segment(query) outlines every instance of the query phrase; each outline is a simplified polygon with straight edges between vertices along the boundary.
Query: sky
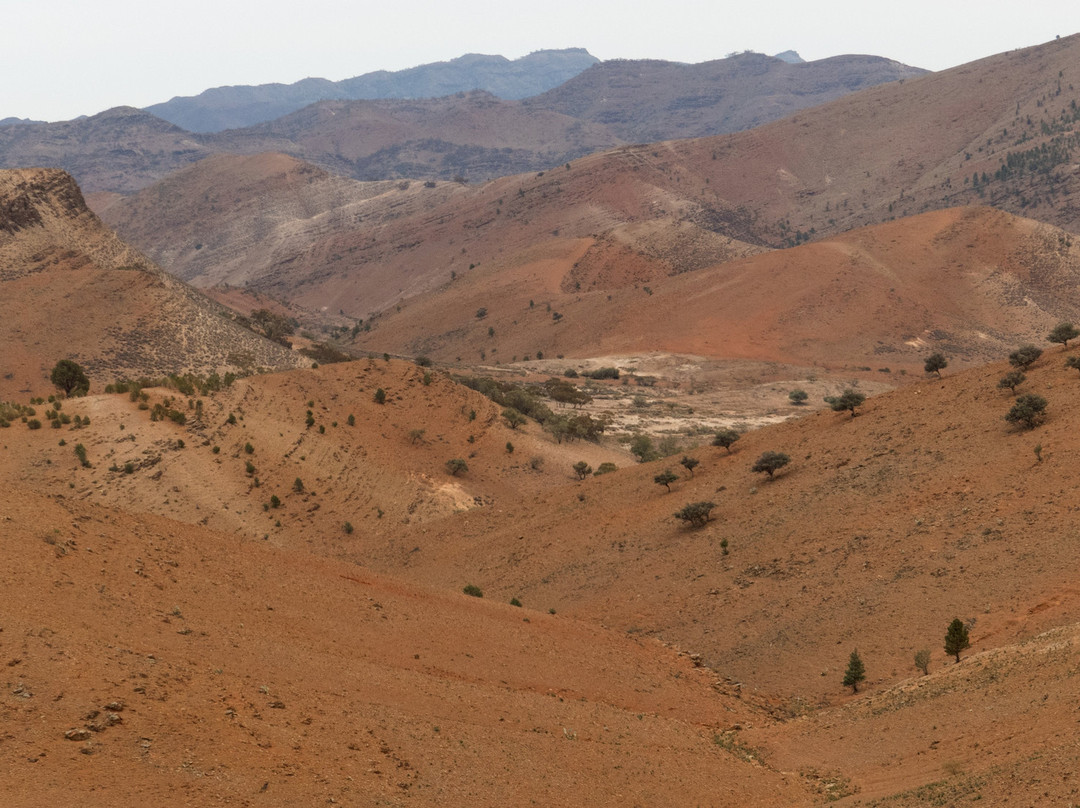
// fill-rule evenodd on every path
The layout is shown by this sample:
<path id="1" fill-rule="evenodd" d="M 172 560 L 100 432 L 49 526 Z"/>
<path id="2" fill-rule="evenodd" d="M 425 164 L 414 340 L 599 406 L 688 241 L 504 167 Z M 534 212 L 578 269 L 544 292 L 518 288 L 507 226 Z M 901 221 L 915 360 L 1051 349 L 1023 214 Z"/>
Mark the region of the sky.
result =
<path id="1" fill-rule="evenodd" d="M 582 47 L 600 59 L 649 58 L 695 63 L 746 50 L 772 54 L 793 49 L 808 61 L 849 53 L 873 54 L 935 71 L 1080 32 L 1080 4 L 1072 0 L 945 0 L 878 3 L 865 0 L 762 0 L 756 3 L 719 0 L 663 0 L 659 2 L 592 0 L 456 0 L 452 3 L 429 0 L 327 0 L 236 2 L 229 0 L 94 0 L 2 0 L 3 22 L 0 31 L 0 116 L 63 121 L 122 105 L 142 107 L 222 85 L 290 83 L 309 76 L 338 80 L 377 70 L 396 70 L 473 53 L 500 54 L 513 59 L 539 49 Z"/>

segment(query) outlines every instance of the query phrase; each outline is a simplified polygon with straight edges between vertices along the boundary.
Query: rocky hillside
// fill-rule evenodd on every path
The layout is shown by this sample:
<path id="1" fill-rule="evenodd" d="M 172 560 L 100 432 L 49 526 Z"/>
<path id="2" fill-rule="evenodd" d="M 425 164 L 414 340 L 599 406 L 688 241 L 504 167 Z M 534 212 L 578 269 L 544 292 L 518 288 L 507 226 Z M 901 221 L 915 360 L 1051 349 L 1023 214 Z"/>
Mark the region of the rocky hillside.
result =
<path id="1" fill-rule="evenodd" d="M 0 339 L 5 344 L 3 377 L 0 381 L 0 400 L 18 393 L 35 394 L 52 391 L 48 373 L 59 358 L 72 358 L 84 366 L 93 378 L 94 388 L 119 378 L 179 373 L 248 372 L 261 368 L 296 367 L 302 358 L 240 326 L 226 310 L 165 273 L 115 236 L 86 206 L 78 186 L 69 175 L 56 170 L 30 169 L 0 172 Z"/>
<path id="2" fill-rule="evenodd" d="M 613 60 L 599 63 L 559 86 L 526 101 L 529 106 L 551 110 L 605 126 L 624 141 L 638 143 L 715 135 L 749 129 L 865 88 L 921 75 L 927 72 L 882 57 L 850 55 L 793 64 L 778 57 L 745 52 L 721 60 L 692 64 L 650 60 Z"/>

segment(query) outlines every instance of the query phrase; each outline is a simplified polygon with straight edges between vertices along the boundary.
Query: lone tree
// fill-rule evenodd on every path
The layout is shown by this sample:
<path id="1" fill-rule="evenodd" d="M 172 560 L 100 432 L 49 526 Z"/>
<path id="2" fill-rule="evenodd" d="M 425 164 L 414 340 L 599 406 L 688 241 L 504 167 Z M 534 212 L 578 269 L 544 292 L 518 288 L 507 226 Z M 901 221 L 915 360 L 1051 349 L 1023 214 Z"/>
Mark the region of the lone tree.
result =
<path id="1" fill-rule="evenodd" d="M 940 371 L 945 368 L 948 364 L 947 360 L 943 354 L 939 352 L 935 352 L 926 359 L 923 370 L 927 373 L 936 373 L 939 378 L 941 377 Z"/>
<path id="2" fill-rule="evenodd" d="M 921 649 L 915 653 L 914 658 L 915 667 L 923 673 L 923 675 L 928 675 L 928 668 L 930 661 L 930 653 L 929 649 Z"/>
<path id="3" fill-rule="evenodd" d="M 507 407 L 502 411 L 501 415 L 509 427 L 515 430 L 520 426 L 527 423 L 527 419 L 523 414 L 513 407 Z"/>
<path id="4" fill-rule="evenodd" d="M 1080 331 L 1070 322 L 1065 321 L 1060 323 L 1052 329 L 1047 338 L 1051 343 L 1061 343 L 1066 349 L 1069 341 L 1070 340 L 1080 336 Z"/>
<path id="5" fill-rule="evenodd" d="M 1075 369 L 1080 370 L 1080 356 L 1071 356 L 1066 359 L 1066 367 Z"/>
<path id="6" fill-rule="evenodd" d="M 947 654 L 955 656 L 956 662 L 959 663 L 961 651 L 968 649 L 970 645 L 969 632 L 963 621 L 958 618 L 954 618 L 950 624 L 945 636 L 944 649 Z"/>
<path id="7" fill-rule="evenodd" d="M 765 472 L 771 479 L 775 472 L 787 465 L 790 461 L 789 456 L 783 453 L 772 451 L 766 451 L 759 457 L 751 467 L 751 471 L 756 473 Z"/>
<path id="8" fill-rule="evenodd" d="M 729 454 L 731 453 L 731 447 L 740 437 L 738 432 L 730 428 L 728 429 L 723 429 L 717 432 L 712 442 L 713 446 L 720 446 L 726 449 Z"/>
<path id="9" fill-rule="evenodd" d="M 468 467 L 466 461 L 460 458 L 455 458 L 446 461 L 446 470 L 453 476 L 457 476 L 461 473 L 468 471 Z"/>
<path id="10" fill-rule="evenodd" d="M 674 514 L 675 518 L 679 519 L 686 522 L 692 527 L 702 527 L 709 521 L 711 510 L 715 507 L 715 503 L 704 501 L 688 504 Z"/>
<path id="11" fill-rule="evenodd" d="M 680 462 L 682 466 L 688 470 L 693 478 L 694 475 L 694 469 L 698 466 L 700 461 L 685 455 Z"/>
<path id="12" fill-rule="evenodd" d="M 652 439 L 648 435 L 642 434 L 635 436 L 631 443 L 630 448 L 631 453 L 637 457 L 642 463 L 657 459 L 659 455 L 654 446 Z"/>
<path id="13" fill-rule="evenodd" d="M 839 396 L 826 396 L 824 399 L 834 411 L 841 412 L 847 410 L 851 412 L 852 417 L 856 417 L 856 408 L 862 405 L 865 400 L 865 395 L 856 391 L 851 389 L 847 389 Z"/>
<path id="14" fill-rule="evenodd" d="M 849 658 L 849 662 L 842 683 L 845 686 L 851 686 L 854 694 L 858 692 L 858 684 L 866 679 L 865 668 L 863 663 L 856 650 L 853 650 Z"/>
<path id="15" fill-rule="evenodd" d="M 664 485 L 670 493 L 670 484 L 678 479 L 678 475 L 674 474 L 671 470 L 665 469 L 662 473 L 655 476 L 654 478 L 654 482 L 659 485 Z"/>
<path id="16" fill-rule="evenodd" d="M 378 404 L 382 405 L 385 404 L 386 398 L 386 393 L 384 389 L 380 387 L 375 392 L 373 395 L 373 401 Z"/>
<path id="17" fill-rule="evenodd" d="M 592 473 L 592 467 L 585 461 L 579 461 L 573 465 L 573 469 L 579 480 L 584 480 L 588 475 Z"/>
<path id="18" fill-rule="evenodd" d="M 788 395 L 789 401 L 794 405 L 804 405 L 809 396 L 807 392 L 801 389 L 790 390 Z"/>
<path id="19" fill-rule="evenodd" d="M 1010 363 L 1015 367 L 1025 369 L 1035 362 L 1042 355 L 1042 350 L 1036 346 L 1030 344 L 1026 344 L 1021 346 L 1008 357 Z"/>
<path id="20" fill-rule="evenodd" d="M 998 384 L 998 389 L 1008 389 L 1014 393 L 1016 387 L 1026 380 L 1026 375 L 1020 369 L 1015 369 L 1006 373 L 1000 380 Z"/>
<path id="21" fill-rule="evenodd" d="M 1044 420 L 1047 403 L 1046 399 L 1036 394 L 1025 394 L 1017 398 L 1016 402 L 1004 417 L 1007 422 L 1029 429 L 1033 429 Z"/>
<path id="22" fill-rule="evenodd" d="M 51 372 L 50 381 L 67 396 L 78 396 L 85 395 L 89 389 L 89 380 L 82 367 L 72 360 L 68 359 L 63 359 L 58 361 Z"/>

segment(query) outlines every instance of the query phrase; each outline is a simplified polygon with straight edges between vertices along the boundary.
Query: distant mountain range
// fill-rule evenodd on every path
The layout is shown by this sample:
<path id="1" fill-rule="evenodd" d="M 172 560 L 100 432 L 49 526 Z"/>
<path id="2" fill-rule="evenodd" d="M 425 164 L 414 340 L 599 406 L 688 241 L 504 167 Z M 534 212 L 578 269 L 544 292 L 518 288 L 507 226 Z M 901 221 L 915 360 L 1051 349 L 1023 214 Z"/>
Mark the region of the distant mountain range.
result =
<path id="1" fill-rule="evenodd" d="M 215 133 L 192 132 L 149 112 L 123 106 L 75 121 L 0 126 L 0 167 L 47 166 L 67 169 L 87 192 L 110 191 L 125 193 L 140 190 L 176 170 L 213 154 L 279 152 L 306 160 L 340 175 L 365 180 L 401 179 L 486 181 L 500 176 L 548 169 L 593 153 L 628 143 L 678 139 L 745 129 L 870 86 L 918 75 L 924 72 L 880 57 L 850 56 L 797 64 L 759 54 L 746 53 L 696 66 L 656 60 L 637 61 L 619 60 L 593 65 L 556 88 L 527 99 L 509 101 L 485 90 L 461 91 L 435 98 L 319 101 L 271 121 Z M 450 79 L 428 78 L 431 92 L 452 86 Z M 518 71 L 519 62 L 502 61 L 505 79 Z M 457 64 L 471 56 L 443 65 L 453 74 Z M 534 54 L 530 65 L 544 60 Z"/>
<path id="2" fill-rule="evenodd" d="M 467 54 L 449 61 L 432 63 L 398 71 L 378 71 L 335 82 L 320 78 L 308 78 L 292 84 L 273 83 L 255 86 L 232 86 L 213 88 L 191 97 L 179 97 L 145 108 L 152 114 L 192 132 L 212 132 L 244 127 L 272 120 L 322 100 L 399 99 L 435 98 L 475 90 L 484 90 L 502 99 L 519 99 L 539 94 L 561 84 L 599 61 L 582 47 L 558 50 L 540 50 L 515 60 L 498 55 Z"/>

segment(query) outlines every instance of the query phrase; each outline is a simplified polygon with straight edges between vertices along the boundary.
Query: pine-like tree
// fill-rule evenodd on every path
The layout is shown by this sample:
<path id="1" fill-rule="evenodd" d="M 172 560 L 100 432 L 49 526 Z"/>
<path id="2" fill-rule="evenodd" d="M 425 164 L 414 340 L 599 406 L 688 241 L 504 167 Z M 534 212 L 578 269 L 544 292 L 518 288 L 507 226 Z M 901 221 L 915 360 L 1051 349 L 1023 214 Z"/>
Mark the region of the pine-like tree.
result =
<path id="1" fill-rule="evenodd" d="M 854 694 L 858 692 L 858 684 L 866 679 L 865 668 L 861 659 L 858 654 L 857 650 L 853 650 L 849 658 L 849 662 L 842 683 L 845 686 L 851 686 Z"/>
<path id="2" fill-rule="evenodd" d="M 958 618 L 954 618 L 948 628 L 944 644 L 944 649 L 947 654 L 955 656 L 956 662 L 959 663 L 961 651 L 968 649 L 970 645 L 969 632 L 963 621 Z"/>

